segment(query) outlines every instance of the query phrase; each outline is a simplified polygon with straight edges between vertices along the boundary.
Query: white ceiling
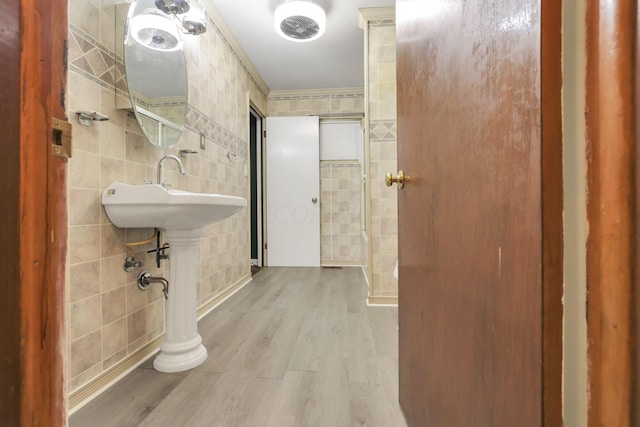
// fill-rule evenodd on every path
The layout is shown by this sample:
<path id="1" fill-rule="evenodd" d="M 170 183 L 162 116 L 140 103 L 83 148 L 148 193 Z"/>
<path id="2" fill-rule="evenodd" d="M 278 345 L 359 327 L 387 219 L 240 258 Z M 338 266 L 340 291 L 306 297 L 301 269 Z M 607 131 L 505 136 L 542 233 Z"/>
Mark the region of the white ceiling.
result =
<path id="1" fill-rule="evenodd" d="M 327 17 L 326 32 L 322 37 L 314 41 L 299 43 L 285 40 L 276 34 L 273 23 L 274 9 L 285 0 L 211 0 L 237 41 L 251 60 L 270 90 L 297 90 L 360 87 L 364 86 L 364 31 L 358 27 L 358 12 L 359 8 L 395 6 L 395 0 L 314 0 L 325 9 Z"/>

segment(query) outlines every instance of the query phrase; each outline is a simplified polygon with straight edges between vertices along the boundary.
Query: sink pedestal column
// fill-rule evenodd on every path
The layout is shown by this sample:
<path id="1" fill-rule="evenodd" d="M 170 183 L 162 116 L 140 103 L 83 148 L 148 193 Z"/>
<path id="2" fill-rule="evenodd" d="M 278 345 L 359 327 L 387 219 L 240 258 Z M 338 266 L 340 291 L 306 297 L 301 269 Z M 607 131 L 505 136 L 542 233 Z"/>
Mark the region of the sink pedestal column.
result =
<path id="1" fill-rule="evenodd" d="M 175 372 L 187 370 L 197 366 L 206 360 L 207 353 L 197 329 L 197 267 L 199 243 L 204 234 L 204 228 L 186 230 L 165 230 L 165 239 L 170 245 L 169 259 L 170 263 L 170 269 L 169 290 L 165 308 L 166 313 L 165 334 L 164 342 L 160 347 L 160 354 L 155 358 L 153 365 L 156 370 L 163 372 Z"/>

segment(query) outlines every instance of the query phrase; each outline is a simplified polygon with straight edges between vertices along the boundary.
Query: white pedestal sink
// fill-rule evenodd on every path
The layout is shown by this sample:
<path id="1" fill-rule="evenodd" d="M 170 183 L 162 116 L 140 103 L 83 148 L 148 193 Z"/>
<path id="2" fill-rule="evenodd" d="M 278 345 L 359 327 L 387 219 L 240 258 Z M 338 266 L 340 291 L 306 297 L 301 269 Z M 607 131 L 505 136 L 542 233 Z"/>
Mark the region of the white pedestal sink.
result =
<path id="1" fill-rule="evenodd" d="M 102 203 L 109 218 L 114 225 L 121 228 L 139 228 L 156 227 L 164 231 L 166 240 L 170 245 L 170 268 L 169 289 L 166 307 L 165 339 L 153 364 L 158 371 L 167 372 L 175 372 L 187 370 L 197 366 L 206 360 L 207 353 L 197 329 L 197 266 L 199 241 L 204 235 L 204 227 L 232 215 L 248 204 L 245 198 L 215 194 L 195 193 L 177 190 L 167 190 L 158 184 L 132 185 L 114 182 L 103 192 Z"/>

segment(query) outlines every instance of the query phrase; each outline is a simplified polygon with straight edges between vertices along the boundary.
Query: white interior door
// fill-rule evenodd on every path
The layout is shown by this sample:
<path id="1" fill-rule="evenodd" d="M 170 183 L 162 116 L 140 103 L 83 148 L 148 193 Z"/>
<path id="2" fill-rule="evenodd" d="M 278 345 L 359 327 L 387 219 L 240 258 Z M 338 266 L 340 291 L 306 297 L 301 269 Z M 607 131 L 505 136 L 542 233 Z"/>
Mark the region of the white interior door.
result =
<path id="1" fill-rule="evenodd" d="M 319 158 L 319 119 L 316 115 L 303 117 L 267 117 L 266 159 L 267 217 L 267 265 L 272 266 L 320 266 L 320 221 Z"/>

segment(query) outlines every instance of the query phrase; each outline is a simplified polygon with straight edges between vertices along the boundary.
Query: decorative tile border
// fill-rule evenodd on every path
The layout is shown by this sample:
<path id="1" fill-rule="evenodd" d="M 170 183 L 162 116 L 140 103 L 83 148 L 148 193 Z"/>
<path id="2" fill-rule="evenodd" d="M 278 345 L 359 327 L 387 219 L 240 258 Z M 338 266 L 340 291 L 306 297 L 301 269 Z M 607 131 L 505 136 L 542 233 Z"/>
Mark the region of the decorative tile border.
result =
<path id="1" fill-rule="evenodd" d="M 118 58 L 116 54 L 84 32 L 72 23 L 69 27 L 69 37 L 70 51 L 75 57 L 70 58 L 70 70 L 75 72 L 107 89 L 116 88 L 118 94 L 128 97 L 128 91 L 124 74 L 124 64 L 122 58 Z"/>
<path id="2" fill-rule="evenodd" d="M 370 142 L 383 141 L 392 141 L 397 140 L 397 121 L 387 120 L 382 121 L 370 121 Z"/>
<path id="3" fill-rule="evenodd" d="M 365 100 L 364 91 L 360 88 L 342 89 L 306 90 L 300 91 L 276 91 L 271 93 L 267 101 L 269 115 L 275 115 L 279 116 L 288 115 L 319 115 L 325 118 L 336 117 L 343 117 L 346 115 L 364 115 L 364 108 Z"/>
<path id="4" fill-rule="evenodd" d="M 268 100 L 269 102 L 278 101 L 305 100 L 322 99 L 364 99 L 364 94 L 341 94 L 339 95 L 283 95 L 269 96 Z"/>
<path id="5" fill-rule="evenodd" d="M 353 161 L 343 160 L 320 160 L 320 168 L 330 168 L 328 167 L 335 168 L 356 168 L 360 169 L 361 165 L 359 162 L 355 163 Z"/>
<path id="6" fill-rule="evenodd" d="M 247 143 L 201 112 L 191 105 L 188 105 L 185 126 L 195 132 L 204 134 L 206 138 L 210 139 L 215 143 L 227 149 L 232 151 L 242 158 L 247 159 L 248 155 Z"/>

